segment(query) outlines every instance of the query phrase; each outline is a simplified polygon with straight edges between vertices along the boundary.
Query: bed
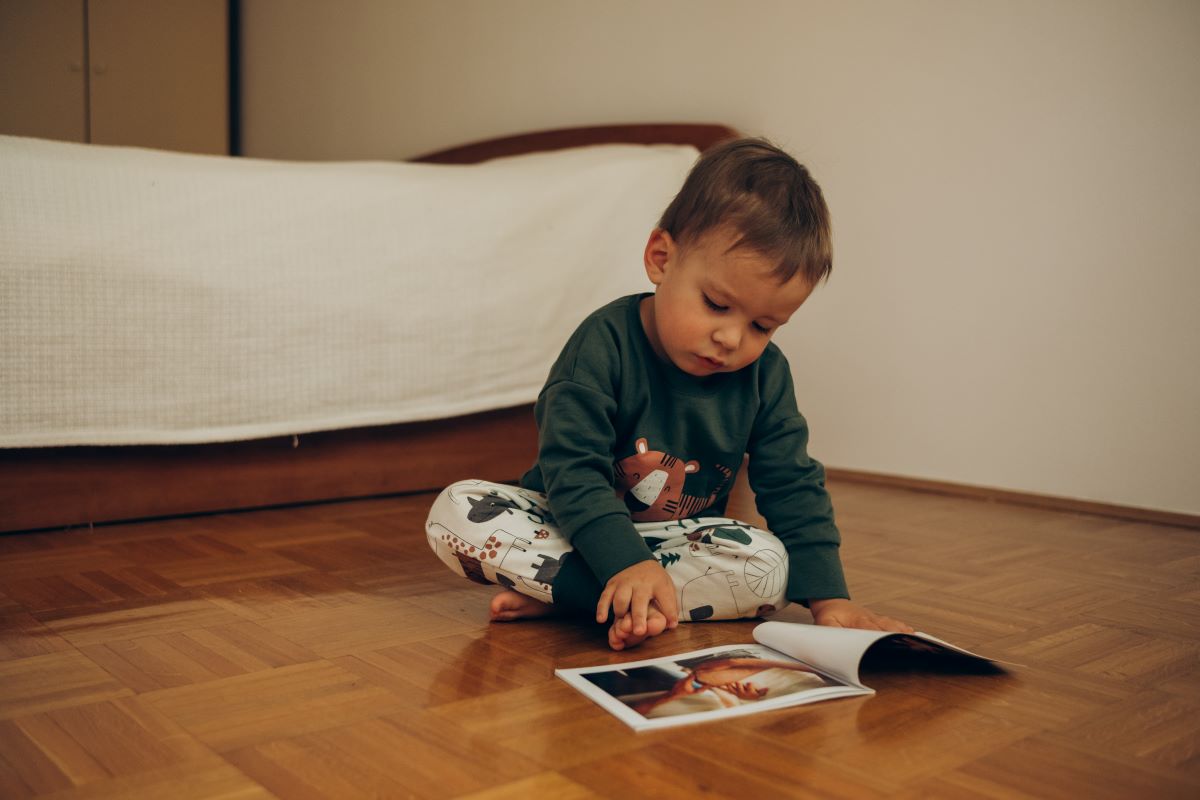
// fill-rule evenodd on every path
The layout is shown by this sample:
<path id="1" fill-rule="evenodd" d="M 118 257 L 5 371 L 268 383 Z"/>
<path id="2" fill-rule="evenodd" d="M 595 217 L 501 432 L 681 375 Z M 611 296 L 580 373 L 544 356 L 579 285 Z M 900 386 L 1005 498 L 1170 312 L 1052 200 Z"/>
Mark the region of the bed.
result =
<path id="1" fill-rule="evenodd" d="M 0 217 L 0 531 L 58 528 L 103 522 L 432 490 L 467 475 L 510 482 L 531 464 L 537 443 L 530 404 L 560 342 L 583 315 L 609 298 L 645 286 L 636 259 L 640 242 L 699 150 L 736 133 L 722 125 L 662 124 L 563 129 L 496 139 L 433 153 L 404 164 L 284 164 L 10 139 L 0 142 L 0 174 L 6 187 Z"/>

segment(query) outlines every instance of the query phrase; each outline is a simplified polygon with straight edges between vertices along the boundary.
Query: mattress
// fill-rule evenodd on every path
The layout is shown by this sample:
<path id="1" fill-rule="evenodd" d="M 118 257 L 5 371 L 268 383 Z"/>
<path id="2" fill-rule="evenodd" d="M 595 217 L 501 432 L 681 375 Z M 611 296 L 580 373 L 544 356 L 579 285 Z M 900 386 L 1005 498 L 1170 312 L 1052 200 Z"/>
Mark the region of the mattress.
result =
<path id="1" fill-rule="evenodd" d="M 648 288 L 641 260 L 646 237 L 698 155 L 690 146 L 609 145 L 505 158 L 470 166 L 361 162 L 329 163 L 282 162 L 0 137 L 0 447 L 203 443 L 451 417 L 532 402 L 565 338 L 589 312 L 617 296 Z"/>

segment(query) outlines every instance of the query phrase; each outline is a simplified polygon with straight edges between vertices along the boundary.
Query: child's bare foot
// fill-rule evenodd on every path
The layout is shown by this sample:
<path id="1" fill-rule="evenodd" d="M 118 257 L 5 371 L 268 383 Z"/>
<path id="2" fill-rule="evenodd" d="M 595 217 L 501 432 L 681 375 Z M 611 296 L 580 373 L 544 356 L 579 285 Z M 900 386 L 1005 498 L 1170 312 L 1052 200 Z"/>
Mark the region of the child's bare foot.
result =
<path id="1" fill-rule="evenodd" d="M 628 613 L 613 622 L 608 633 L 608 639 L 611 649 L 620 650 L 636 646 L 640 644 L 647 639 L 660 634 L 667 628 L 668 619 L 656 608 L 652 605 L 647 611 L 646 631 L 644 635 L 638 636 L 633 633 L 633 623 L 632 616 Z"/>
<path id="2" fill-rule="evenodd" d="M 504 590 L 494 596 L 490 604 L 490 620 L 495 621 L 508 621 L 546 616 L 553 612 L 553 606 L 535 599 L 511 590 Z"/>

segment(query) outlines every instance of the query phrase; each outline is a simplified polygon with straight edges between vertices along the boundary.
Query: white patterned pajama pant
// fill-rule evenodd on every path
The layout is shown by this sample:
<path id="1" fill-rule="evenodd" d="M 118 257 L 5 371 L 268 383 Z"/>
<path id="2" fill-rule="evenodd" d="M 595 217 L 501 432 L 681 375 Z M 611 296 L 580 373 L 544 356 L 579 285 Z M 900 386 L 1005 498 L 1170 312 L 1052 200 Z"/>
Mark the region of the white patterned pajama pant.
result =
<path id="1" fill-rule="evenodd" d="M 522 488 L 477 480 L 456 482 L 442 492 L 432 506 L 426 525 L 427 541 L 440 560 L 454 572 L 479 583 L 497 584 L 547 603 L 553 602 L 552 586 L 571 547 L 550 516 L 545 495 Z M 775 535 L 731 518 L 702 517 L 679 520 L 635 523 L 635 527 L 674 582 L 682 621 L 718 620 L 762 616 L 784 607 L 788 562 L 783 545 Z"/>

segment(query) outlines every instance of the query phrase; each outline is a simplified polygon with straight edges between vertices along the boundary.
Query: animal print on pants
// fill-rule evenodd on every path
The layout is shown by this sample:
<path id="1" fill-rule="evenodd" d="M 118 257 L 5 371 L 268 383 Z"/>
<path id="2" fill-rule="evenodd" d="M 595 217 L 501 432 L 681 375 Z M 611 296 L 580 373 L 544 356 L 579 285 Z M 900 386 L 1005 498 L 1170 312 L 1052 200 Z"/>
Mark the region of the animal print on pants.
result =
<path id="1" fill-rule="evenodd" d="M 573 550 L 551 517 L 545 495 L 518 487 L 468 479 L 449 486 L 435 500 L 426 523 L 427 540 L 439 559 L 453 571 L 476 582 L 497 584 L 547 603 L 553 602 L 551 588 L 564 555 Z M 764 616 L 784 607 L 788 562 L 782 543 L 771 533 L 730 518 L 705 517 L 689 519 L 633 523 L 675 584 L 682 622 Z"/>

